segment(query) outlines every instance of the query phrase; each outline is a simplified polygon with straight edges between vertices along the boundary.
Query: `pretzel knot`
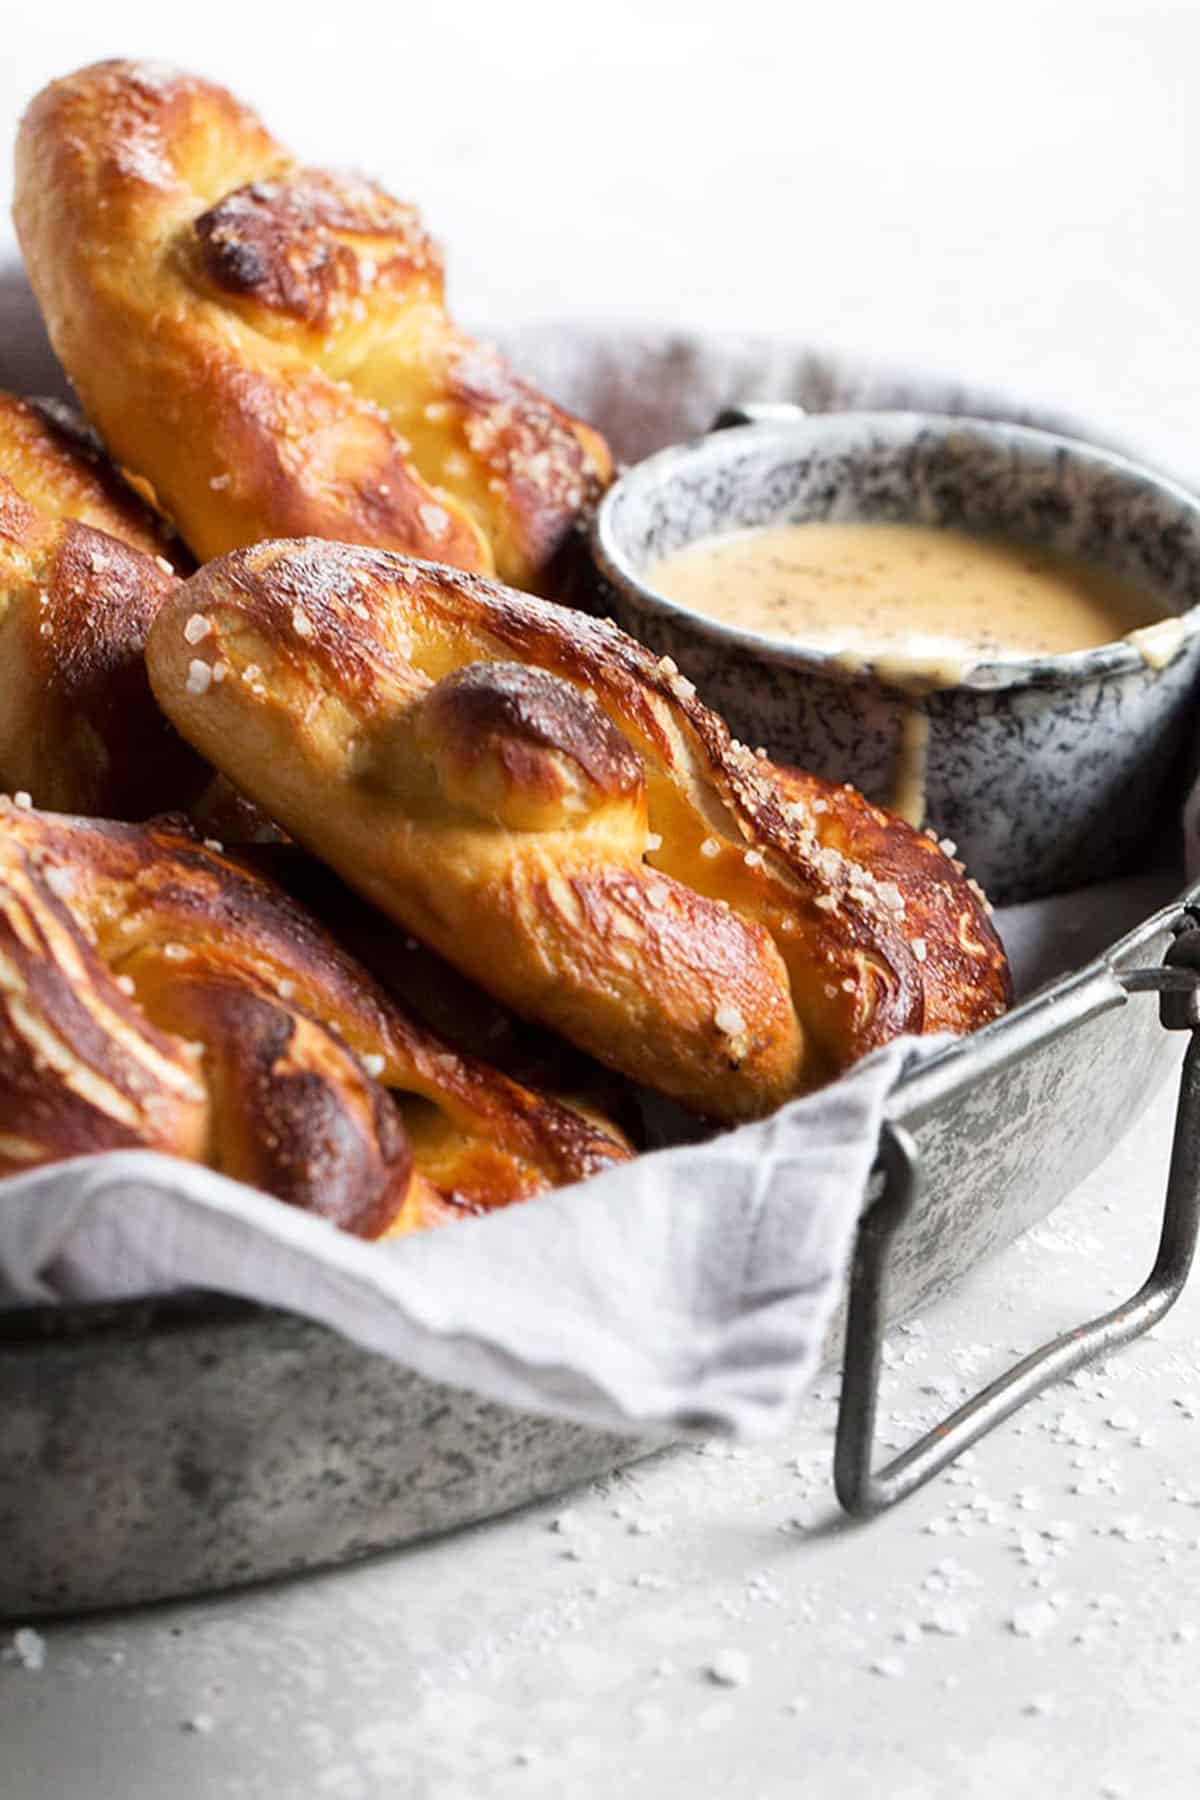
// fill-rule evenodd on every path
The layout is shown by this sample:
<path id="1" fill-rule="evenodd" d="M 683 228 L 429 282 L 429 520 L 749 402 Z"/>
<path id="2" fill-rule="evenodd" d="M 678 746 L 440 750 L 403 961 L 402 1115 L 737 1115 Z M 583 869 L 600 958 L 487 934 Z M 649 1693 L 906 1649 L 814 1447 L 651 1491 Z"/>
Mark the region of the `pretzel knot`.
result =
<path id="1" fill-rule="evenodd" d="M 1007 966 L 981 896 L 933 841 L 844 788 L 774 766 L 735 742 L 669 661 L 655 658 L 611 625 L 453 571 L 383 553 L 314 541 L 265 544 L 211 563 L 167 600 L 146 646 L 153 690 L 180 732 L 286 828 L 382 909 L 516 1011 L 551 1027 L 599 1059 L 717 1119 L 752 1117 L 823 1081 L 901 1031 L 967 1030 L 1002 1011 L 1011 995 Z"/>
<path id="2" fill-rule="evenodd" d="M 622 1138 L 445 1045 L 417 1023 L 278 888 L 168 820 L 137 828 L 40 814 L 3 800 L 0 804 L 0 1175 L 71 1155 L 116 1148 L 152 1148 L 206 1163 L 362 1237 L 391 1235 L 501 1205 L 592 1173 L 629 1154 Z"/>

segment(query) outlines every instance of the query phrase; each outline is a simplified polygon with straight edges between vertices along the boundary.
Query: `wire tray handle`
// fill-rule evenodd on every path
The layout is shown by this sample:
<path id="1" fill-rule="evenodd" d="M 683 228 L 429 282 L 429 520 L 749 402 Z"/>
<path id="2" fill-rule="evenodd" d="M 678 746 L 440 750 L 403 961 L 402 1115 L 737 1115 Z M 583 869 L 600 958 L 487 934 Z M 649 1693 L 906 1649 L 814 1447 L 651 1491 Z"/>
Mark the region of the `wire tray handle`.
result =
<path id="1" fill-rule="evenodd" d="M 963 1452 L 1051 1384 L 1146 1331 L 1172 1307 L 1186 1284 L 1200 1230 L 1200 921 L 1187 914 L 1162 966 L 1116 974 L 1126 993 L 1157 992 L 1163 1027 L 1191 1033 L 1183 1063 L 1160 1239 L 1153 1267 L 1142 1286 L 1123 1304 L 1063 1334 L 1027 1355 L 880 1469 L 872 1468 L 885 1316 L 885 1286 L 890 1243 L 915 1202 L 920 1180 L 919 1160 L 910 1134 L 899 1125 L 885 1123 L 878 1156 L 885 1187 L 861 1223 L 852 1264 L 834 1464 L 835 1489 L 842 1508 L 858 1518 L 872 1517 L 910 1495 Z"/>

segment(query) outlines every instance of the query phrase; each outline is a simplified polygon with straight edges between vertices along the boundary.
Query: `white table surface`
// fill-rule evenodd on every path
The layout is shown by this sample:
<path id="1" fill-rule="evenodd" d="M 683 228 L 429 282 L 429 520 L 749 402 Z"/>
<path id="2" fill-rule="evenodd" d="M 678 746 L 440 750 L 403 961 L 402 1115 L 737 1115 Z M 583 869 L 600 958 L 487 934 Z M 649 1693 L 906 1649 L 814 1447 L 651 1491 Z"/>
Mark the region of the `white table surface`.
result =
<path id="1" fill-rule="evenodd" d="M 0 1793 L 4 1800 L 316 1800 L 689 1793 L 697 1800 L 771 1796 L 1193 1796 L 1200 1788 L 1195 1679 L 1200 1658 L 1200 1283 L 1152 1337 L 1047 1397 L 898 1513 L 862 1528 L 839 1525 L 828 1488 L 833 1401 L 828 1380 L 794 1440 L 742 1452 L 673 1452 L 563 1501 L 348 1571 L 237 1596 L 46 1628 L 44 1669 L 0 1662 Z M 1189 103 L 1200 56 L 1200 8 L 1182 2 L 793 7 L 612 1 L 590 11 L 543 3 L 375 11 L 358 0 L 288 16 L 224 0 L 189 9 L 118 3 L 10 9 L 0 61 L 0 117 L 8 120 L 50 75 L 102 54 L 160 55 L 228 79 L 312 160 L 360 165 L 420 203 L 449 248 L 452 292 L 463 312 L 480 319 L 614 315 L 787 332 L 1015 389 L 1162 443 L 1162 460 L 1197 467 L 1191 436 L 1200 364 L 1195 318 L 1200 269 L 1192 174 L 1200 164 L 1200 111 Z M 895 1343 L 884 1429 L 895 1440 L 1019 1350 L 1135 1286 L 1152 1250 L 1173 1098 L 1166 1090 L 1107 1166 L 1043 1227 L 981 1271 Z M 731 1650 L 747 1658 L 744 1686 L 718 1686 L 707 1667 Z"/>
<path id="2" fill-rule="evenodd" d="M 1151 1336 L 1046 1397 L 900 1510 L 863 1527 L 843 1524 L 830 1498 L 833 1386 L 827 1377 L 793 1439 L 744 1451 L 672 1451 L 555 1503 L 343 1572 L 192 1604 L 44 1628 L 46 1668 L 0 1667 L 0 1790 L 7 1800 L 388 1800 L 688 1793 L 699 1800 L 892 1795 L 896 1800 L 1193 1796 L 1200 1787 L 1195 1695 L 1200 1636 L 1200 1282 Z M 1032 1342 L 1113 1303 L 1142 1276 L 1154 1234 L 1173 1096 L 1168 1088 L 1108 1166 L 1044 1225 L 972 1277 L 916 1329 L 895 1332 L 881 1430 L 893 1444 Z M 746 1685 L 719 1687 L 706 1671 L 726 1651 L 748 1658 Z"/>

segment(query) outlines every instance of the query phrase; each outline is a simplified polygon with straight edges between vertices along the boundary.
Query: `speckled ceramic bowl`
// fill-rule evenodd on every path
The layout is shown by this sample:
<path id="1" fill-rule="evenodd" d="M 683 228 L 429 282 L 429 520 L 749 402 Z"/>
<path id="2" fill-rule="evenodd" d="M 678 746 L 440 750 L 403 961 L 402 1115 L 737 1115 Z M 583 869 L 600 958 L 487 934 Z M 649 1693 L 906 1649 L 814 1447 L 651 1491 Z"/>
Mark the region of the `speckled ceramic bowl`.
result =
<path id="1" fill-rule="evenodd" d="M 602 607 L 652 649 L 671 655 L 740 738 L 824 775 L 853 782 L 875 800 L 892 802 L 915 738 L 925 737 L 925 822 L 955 842 L 969 869 L 998 901 L 1012 902 L 1106 878 L 1133 867 L 1179 799 L 1193 758 L 1192 699 L 1200 656 L 1200 499 L 1150 470 L 1078 441 L 1022 426 L 966 418 L 898 412 L 781 415 L 771 407 L 769 417 L 662 451 L 623 474 L 599 509 L 593 543 Z M 1079 554 L 1136 580 L 1159 598 L 1165 625 L 1149 635 L 1066 656 L 978 663 L 956 684 L 915 700 L 888 684 L 871 668 L 848 674 L 827 653 L 715 622 L 655 592 L 643 573 L 658 557 L 720 531 L 809 519 L 911 522 L 990 532 Z"/>

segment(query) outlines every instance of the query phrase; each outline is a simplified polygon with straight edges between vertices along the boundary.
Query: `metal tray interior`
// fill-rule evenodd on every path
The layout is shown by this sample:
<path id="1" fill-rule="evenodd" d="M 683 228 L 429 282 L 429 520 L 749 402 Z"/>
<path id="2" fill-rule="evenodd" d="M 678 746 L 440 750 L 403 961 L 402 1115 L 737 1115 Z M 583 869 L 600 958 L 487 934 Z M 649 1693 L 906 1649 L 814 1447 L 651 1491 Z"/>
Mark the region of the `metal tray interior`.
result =
<path id="1" fill-rule="evenodd" d="M 0 1313 L 0 1401 L 5 1453 L 0 1463 L 0 1614 L 12 1617 L 130 1604 L 216 1589 L 347 1560 L 493 1515 L 603 1473 L 656 1447 L 652 1443 L 517 1411 L 423 1378 L 296 1316 L 217 1296 L 189 1295 L 108 1307 L 39 1308 Z M 1159 963 L 1184 910 L 1200 897 L 1200 884 L 1126 936 L 1103 957 L 1030 998 L 1003 1019 L 952 1048 L 898 1087 L 890 1111 L 916 1135 L 924 1177 L 921 1199 L 894 1246 L 889 1304 L 897 1317 L 917 1309 L 977 1262 L 1047 1215 L 1131 1127 L 1182 1049 L 1143 996 L 1125 1001 L 1110 971 Z"/>

